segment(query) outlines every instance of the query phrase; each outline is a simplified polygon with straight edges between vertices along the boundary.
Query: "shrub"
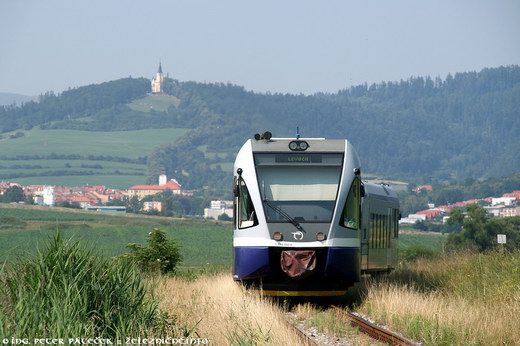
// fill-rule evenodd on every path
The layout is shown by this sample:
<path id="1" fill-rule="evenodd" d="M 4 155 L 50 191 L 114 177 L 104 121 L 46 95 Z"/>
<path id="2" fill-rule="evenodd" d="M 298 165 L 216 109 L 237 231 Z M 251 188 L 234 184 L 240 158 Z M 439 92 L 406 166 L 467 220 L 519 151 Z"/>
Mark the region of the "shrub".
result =
<path id="1" fill-rule="evenodd" d="M 137 264 L 142 271 L 147 272 L 159 272 L 163 274 L 170 273 L 174 273 L 178 264 L 181 262 L 182 258 L 179 248 L 175 240 L 168 240 L 164 231 L 154 228 L 149 234 L 147 239 L 148 245 L 147 247 L 134 243 L 127 246 L 132 252 L 124 256 Z"/>

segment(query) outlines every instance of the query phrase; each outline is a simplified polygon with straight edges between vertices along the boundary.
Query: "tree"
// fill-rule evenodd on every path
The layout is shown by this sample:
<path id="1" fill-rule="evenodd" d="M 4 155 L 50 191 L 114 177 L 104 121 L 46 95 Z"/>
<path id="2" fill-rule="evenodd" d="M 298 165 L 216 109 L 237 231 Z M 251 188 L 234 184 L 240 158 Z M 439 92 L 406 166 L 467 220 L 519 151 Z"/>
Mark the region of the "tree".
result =
<path id="1" fill-rule="evenodd" d="M 138 196 L 134 195 L 134 196 L 128 199 L 127 197 L 126 202 L 127 210 L 128 212 L 139 213 L 142 209 L 143 205 L 142 201 L 139 200 Z"/>
<path id="2" fill-rule="evenodd" d="M 9 203 L 16 202 L 16 203 L 21 202 L 25 200 L 25 196 L 23 190 L 20 186 L 15 185 L 9 187 L 1 197 L 0 195 L 0 201 L 5 203 Z"/>
<path id="3" fill-rule="evenodd" d="M 447 232 L 450 233 L 457 233 L 461 231 L 464 219 L 464 213 L 463 213 L 461 208 L 455 208 L 450 212 L 449 217 L 446 223 L 447 225 Z"/>
<path id="4" fill-rule="evenodd" d="M 136 262 L 140 269 L 146 272 L 153 272 L 160 271 L 161 274 L 174 273 L 178 264 L 182 261 L 182 257 L 180 253 L 179 247 L 176 241 L 172 239 L 167 239 L 165 232 L 155 227 L 148 235 L 147 240 L 148 246 L 146 247 L 139 244 L 129 244 L 126 246 L 130 249 L 131 253 L 126 255 L 125 257 Z"/>
<path id="5" fill-rule="evenodd" d="M 467 215 L 463 218 L 461 231 L 457 233 L 452 233 L 448 238 L 448 247 L 459 248 L 474 249 L 480 251 L 485 251 L 493 249 L 497 246 L 497 234 L 505 234 L 507 237 L 507 243 L 506 248 L 511 249 L 520 249 L 520 234 L 519 229 L 520 221 L 520 217 L 505 218 L 497 219 L 488 219 L 485 209 L 475 204 L 467 206 Z M 455 213 L 455 222 L 460 222 L 460 216 Z"/>

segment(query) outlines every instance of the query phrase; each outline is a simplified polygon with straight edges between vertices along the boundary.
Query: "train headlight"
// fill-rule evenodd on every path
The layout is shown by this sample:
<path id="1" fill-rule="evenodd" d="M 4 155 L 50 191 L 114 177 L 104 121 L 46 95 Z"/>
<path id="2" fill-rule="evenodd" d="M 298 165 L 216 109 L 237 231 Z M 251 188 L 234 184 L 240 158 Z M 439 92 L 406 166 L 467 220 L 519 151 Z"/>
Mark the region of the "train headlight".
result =
<path id="1" fill-rule="evenodd" d="M 298 141 L 291 141 L 289 144 L 289 149 L 293 151 L 304 151 L 308 149 L 309 148 L 309 144 L 305 141 L 301 141 L 297 140 Z"/>
<path id="2" fill-rule="evenodd" d="M 283 238 L 283 236 L 281 232 L 274 232 L 273 235 L 273 239 L 277 241 L 281 241 Z"/>
<path id="3" fill-rule="evenodd" d="M 316 235 L 316 240 L 318 241 L 322 241 L 326 240 L 327 237 L 325 236 L 327 235 L 322 232 L 318 232 Z"/>

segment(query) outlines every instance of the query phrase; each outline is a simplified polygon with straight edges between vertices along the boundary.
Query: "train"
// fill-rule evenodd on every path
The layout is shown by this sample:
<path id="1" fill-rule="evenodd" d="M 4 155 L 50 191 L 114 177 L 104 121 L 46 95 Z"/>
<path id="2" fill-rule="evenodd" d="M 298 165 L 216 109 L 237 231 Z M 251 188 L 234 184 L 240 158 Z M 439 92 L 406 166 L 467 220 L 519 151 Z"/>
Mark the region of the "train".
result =
<path id="1" fill-rule="evenodd" d="M 270 132 L 264 132 L 245 142 L 237 154 L 234 166 L 233 189 L 233 279 L 268 296 L 289 296 L 314 297 L 341 296 L 363 276 L 389 272 L 397 267 L 399 204 L 396 192 L 389 185 L 369 183 L 362 179 L 360 162 L 357 152 L 347 139 L 302 138 L 298 135 L 293 138 L 274 138 Z"/>

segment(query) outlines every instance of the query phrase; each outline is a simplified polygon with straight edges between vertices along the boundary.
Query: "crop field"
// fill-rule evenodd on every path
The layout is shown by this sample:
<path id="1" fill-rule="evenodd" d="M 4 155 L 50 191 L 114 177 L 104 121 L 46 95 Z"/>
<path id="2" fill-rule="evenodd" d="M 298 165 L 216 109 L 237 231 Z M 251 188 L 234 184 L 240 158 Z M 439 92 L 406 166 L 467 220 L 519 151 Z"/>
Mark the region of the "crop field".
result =
<path id="1" fill-rule="evenodd" d="M 145 244 L 148 233 L 155 227 L 165 231 L 168 236 L 178 241 L 184 259 L 181 266 L 188 267 L 197 267 L 229 265 L 231 261 L 231 225 L 228 223 L 199 220 L 185 220 L 166 218 L 126 215 L 115 215 L 92 212 L 70 212 L 52 209 L 7 208 L 2 206 L 0 210 L 0 261 L 14 261 L 22 257 L 34 254 L 41 247 L 59 230 L 65 239 L 72 238 L 82 242 L 88 247 L 92 247 L 103 256 L 110 257 L 121 255 L 129 251 L 125 246 L 130 243 L 136 243 Z"/>
<path id="2" fill-rule="evenodd" d="M 415 232 L 404 232 L 399 234 L 399 246 L 401 250 L 404 250 L 411 247 L 420 246 L 431 250 L 434 252 L 441 252 L 444 244 L 446 240 L 447 236 L 439 233 Z"/>
<path id="3" fill-rule="evenodd" d="M 23 184 L 40 184 L 78 186 L 89 184 L 94 185 L 103 185 L 114 188 L 126 188 L 146 181 L 147 167 L 145 163 L 127 162 L 119 162 L 127 160 L 134 160 L 148 156 L 153 149 L 161 145 L 174 142 L 184 134 L 187 129 L 166 129 L 108 132 L 100 132 L 65 130 L 45 130 L 35 129 L 24 132 L 24 137 L 12 138 L 5 136 L 0 141 L 0 179 L 14 181 Z M 33 157 L 37 155 L 43 159 L 17 159 L 24 156 Z M 77 159 L 61 158 L 65 155 L 75 155 Z M 100 159 L 100 156 L 117 158 L 117 160 Z"/>
<path id="4" fill-rule="evenodd" d="M 38 155 L 49 155 L 53 153 L 63 155 L 77 154 L 82 155 L 108 155 L 121 157 L 134 158 L 145 156 L 156 147 L 168 143 L 173 142 L 185 133 L 186 129 L 168 128 L 170 129 L 151 129 L 130 131 L 102 132 L 67 130 L 45 130 L 35 129 L 24 132 L 25 136 L 13 139 L 7 138 L 0 140 L 0 151 L 3 156 Z"/>
<path id="5" fill-rule="evenodd" d="M 133 185 L 142 184 L 146 182 L 146 176 L 140 175 L 75 175 L 73 176 L 60 176 L 38 177 L 31 177 L 11 179 L 11 181 L 24 185 L 60 185 L 69 186 L 100 185 L 117 189 L 126 189 Z"/>

